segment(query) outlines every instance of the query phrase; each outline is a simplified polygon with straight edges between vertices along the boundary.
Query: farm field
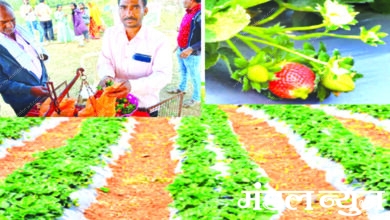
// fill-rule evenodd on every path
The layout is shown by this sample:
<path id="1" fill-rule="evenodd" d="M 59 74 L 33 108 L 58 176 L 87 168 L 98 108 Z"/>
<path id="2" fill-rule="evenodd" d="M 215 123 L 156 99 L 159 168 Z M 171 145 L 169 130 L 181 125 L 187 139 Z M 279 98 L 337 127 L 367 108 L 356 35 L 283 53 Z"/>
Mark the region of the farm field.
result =
<path id="1" fill-rule="evenodd" d="M 357 111 L 357 106 L 249 105 L 242 106 L 226 105 L 202 105 L 202 117 L 164 118 L 3 118 L 0 123 L 0 219 L 194 219 L 369 219 L 380 220 L 390 219 L 390 128 L 389 107 L 381 105 L 361 106 Z M 383 209 L 370 205 L 375 192 L 381 191 Z M 300 192 L 312 192 L 308 197 L 294 200 L 289 195 Z M 339 195 L 323 202 L 324 192 L 331 192 Z M 251 192 L 251 203 L 244 208 L 247 195 Z M 289 204 L 297 210 L 292 210 L 281 200 L 291 199 Z M 262 191 L 257 201 L 253 200 L 256 191 Z M 281 197 L 271 197 L 273 193 L 280 192 Z M 310 201 L 311 209 L 306 208 Z"/>

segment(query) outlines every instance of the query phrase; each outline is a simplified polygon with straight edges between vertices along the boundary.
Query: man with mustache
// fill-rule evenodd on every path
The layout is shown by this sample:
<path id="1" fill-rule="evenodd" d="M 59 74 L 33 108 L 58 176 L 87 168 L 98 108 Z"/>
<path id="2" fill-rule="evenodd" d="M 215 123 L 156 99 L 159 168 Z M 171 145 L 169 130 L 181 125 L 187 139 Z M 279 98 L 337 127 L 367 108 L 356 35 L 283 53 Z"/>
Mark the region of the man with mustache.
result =
<path id="1" fill-rule="evenodd" d="M 160 91 L 171 81 L 172 73 L 172 58 L 171 53 L 172 49 L 166 37 L 161 33 L 153 29 L 142 24 L 143 17 L 148 13 L 147 0 L 119 0 L 119 13 L 122 24 L 107 29 L 103 38 L 102 50 L 98 62 L 98 73 L 101 78 L 100 85 L 104 85 L 105 82 L 109 80 L 121 81 L 125 83 L 109 95 L 117 97 L 125 97 L 129 92 L 139 99 L 139 108 L 142 110 L 158 103 Z M 157 116 L 157 112 L 153 112 L 150 116 Z"/>
<path id="2" fill-rule="evenodd" d="M 10 5 L 5 1 L 0 0 L 0 92 L 5 102 L 11 105 L 17 116 L 35 116 L 34 113 L 37 108 L 36 104 L 42 101 L 48 96 L 48 92 L 45 86 L 48 79 L 48 76 L 43 61 L 48 58 L 43 50 L 30 33 L 16 24 L 14 11 Z"/>

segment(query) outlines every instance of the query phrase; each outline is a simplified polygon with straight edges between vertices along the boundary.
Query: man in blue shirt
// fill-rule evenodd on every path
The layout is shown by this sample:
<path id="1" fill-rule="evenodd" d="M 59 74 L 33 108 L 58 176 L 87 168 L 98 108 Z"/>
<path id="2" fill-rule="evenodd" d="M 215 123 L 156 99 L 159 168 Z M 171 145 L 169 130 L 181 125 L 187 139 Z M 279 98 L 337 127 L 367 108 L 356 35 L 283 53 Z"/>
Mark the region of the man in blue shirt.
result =
<path id="1" fill-rule="evenodd" d="M 15 17 L 12 7 L 6 1 L 0 0 L 0 92 L 5 102 L 11 105 L 17 116 L 26 116 L 36 105 L 36 103 L 42 102 L 48 95 L 46 84 L 48 77 L 43 61 L 49 58 L 44 53 L 43 49 L 39 45 L 34 39 L 29 32 L 25 30 L 16 24 Z"/>

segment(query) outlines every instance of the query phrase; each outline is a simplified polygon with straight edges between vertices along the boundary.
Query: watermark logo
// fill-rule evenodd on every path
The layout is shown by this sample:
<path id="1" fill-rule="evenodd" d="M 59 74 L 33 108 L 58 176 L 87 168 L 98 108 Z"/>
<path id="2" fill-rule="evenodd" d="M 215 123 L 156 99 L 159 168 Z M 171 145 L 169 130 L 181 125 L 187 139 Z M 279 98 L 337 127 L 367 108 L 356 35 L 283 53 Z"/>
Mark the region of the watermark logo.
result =
<path id="1" fill-rule="evenodd" d="M 264 210 L 262 209 L 277 211 L 277 209 L 270 204 L 270 200 L 276 203 L 283 203 L 286 208 L 290 210 L 294 210 L 298 209 L 291 204 L 292 201 L 305 202 L 306 204 L 305 210 L 313 210 L 312 203 L 313 205 L 314 200 L 319 201 L 319 205 L 324 208 L 330 208 L 336 206 L 341 209 L 348 209 L 348 213 L 343 210 L 338 211 L 339 214 L 345 216 L 357 216 L 362 214 L 362 210 L 384 210 L 382 204 L 384 191 L 368 191 L 364 192 L 352 191 L 320 191 L 315 195 L 315 191 L 261 191 L 261 183 L 256 183 L 255 185 L 256 191 L 241 191 L 245 194 L 245 198 L 238 199 L 238 208 L 253 208 L 253 210 Z M 320 195 L 320 197 L 316 199 L 316 195 Z M 286 195 L 284 200 L 282 194 Z M 260 201 L 262 197 L 264 201 Z M 254 202 L 254 205 L 251 203 Z"/>

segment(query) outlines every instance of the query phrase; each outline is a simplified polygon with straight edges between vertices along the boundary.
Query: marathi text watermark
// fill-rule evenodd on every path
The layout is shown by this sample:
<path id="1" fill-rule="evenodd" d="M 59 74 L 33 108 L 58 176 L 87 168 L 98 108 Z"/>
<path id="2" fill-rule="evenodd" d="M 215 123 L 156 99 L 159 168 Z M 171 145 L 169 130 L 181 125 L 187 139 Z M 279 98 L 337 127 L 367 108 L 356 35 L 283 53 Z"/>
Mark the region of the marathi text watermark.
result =
<path id="1" fill-rule="evenodd" d="M 253 208 L 253 210 L 262 210 L 264 209 L 278 211 L 270 202 L 265 202 L 266 200 L 276 202 L 283 202 L 286 208 L 290 210 L 296 210 L 297 208 L 292 206 L 291 202 L 293 201 L 301 203 L 305 201 L 305 210 L 313 210 L 312 205 L 314 201 L 319 202 L 319 205 L 324 208 L 331 208 L 335 206 L 341 209 L 348 209 L 348 212 L 342 210 L 338 210 L 338 214 L 345 216 L 357 216 L 362 214 L 362 210 L 369 210 L 373 209 L 380 210 L 384 210 L 382 204 L 384 191 L 367 191 L 363 192 L 359 191 L 320 191 L 315 195 L 320 195 L 319 198 L 314 195 L 315 191 L 265 191 L 258 190 L 254 191 L 243 191 L 245 198 L 238 199 L 238 208 Z M 254 188 L 260 189 L 262 184 L 256 183 Z M 286 195 L 284 200 L 282 194 Z M 364 197 L 361 195 L 371 195 Z M 261 200 L 263 197 L 263 203 Z M 254 207 L 252 204 L 254 201 Z"/>

